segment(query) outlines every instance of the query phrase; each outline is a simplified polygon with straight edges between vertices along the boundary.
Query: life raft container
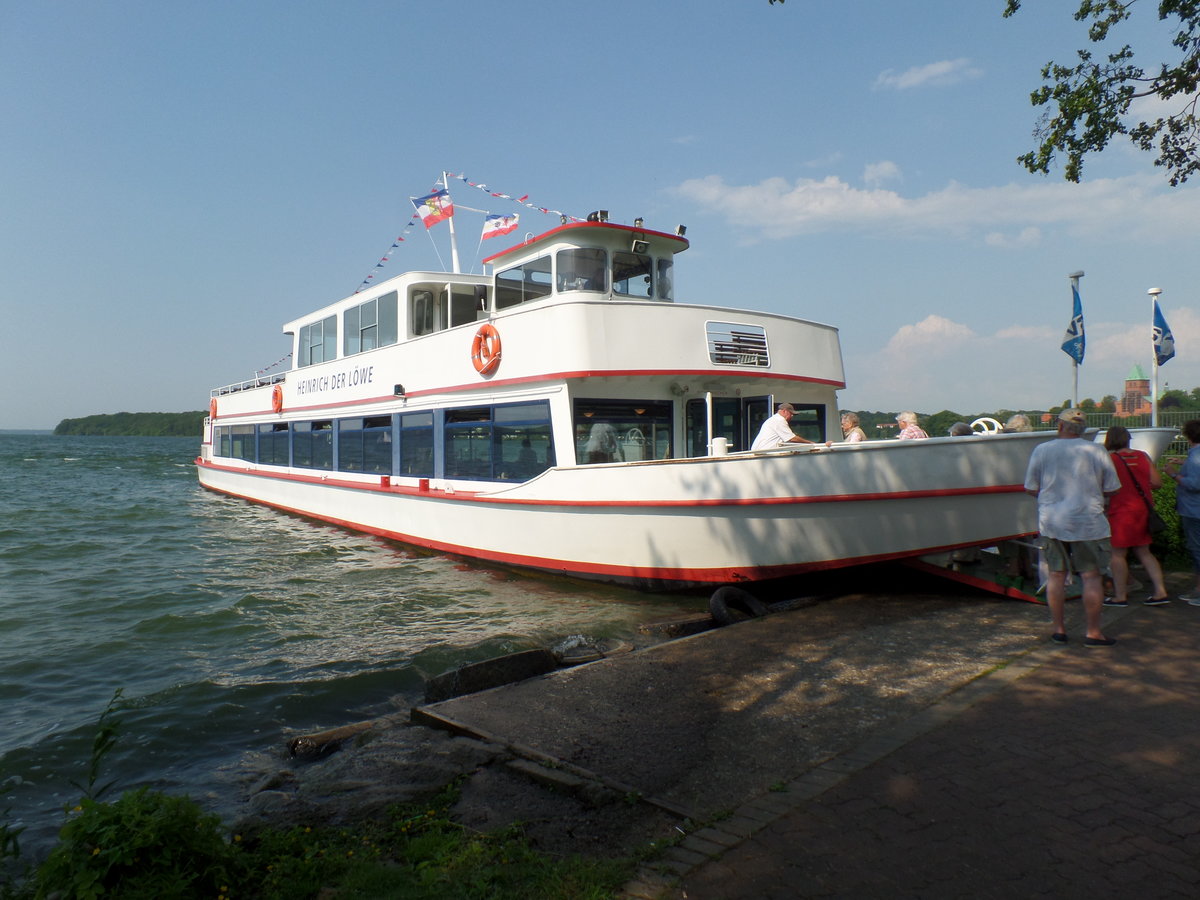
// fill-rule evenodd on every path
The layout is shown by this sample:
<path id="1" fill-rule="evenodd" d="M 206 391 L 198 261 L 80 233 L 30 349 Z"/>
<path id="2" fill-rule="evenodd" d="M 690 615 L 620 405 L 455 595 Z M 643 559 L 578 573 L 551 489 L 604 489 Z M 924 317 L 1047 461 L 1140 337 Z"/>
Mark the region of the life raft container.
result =
<path id="1" fill-rule="evenodd" d="M 471 359 L 475 369 L 482 375 L 489 375 L 498 368 L 501 358 L 501 340 L 497 330 L 491 323 L 486 323 L 479 328 L 474 336 L 471 349 Z"/>

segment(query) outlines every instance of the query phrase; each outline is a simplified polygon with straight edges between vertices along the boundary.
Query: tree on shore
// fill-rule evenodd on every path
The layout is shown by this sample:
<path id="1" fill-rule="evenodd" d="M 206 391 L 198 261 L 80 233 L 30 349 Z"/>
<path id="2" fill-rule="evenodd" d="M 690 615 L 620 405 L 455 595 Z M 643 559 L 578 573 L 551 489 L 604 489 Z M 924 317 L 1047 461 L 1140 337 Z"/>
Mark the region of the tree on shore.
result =
<path id="1" fill-rule="evenodd" d="M 62 420 L 53 431 L 58 435 L 126 436 L 198 436 L 202 430 L 205 411 L 166 413 L 161 412 L 101 414 L 78 418 Z"/>
<path id="2" fill-rule="evenodd" d="M 1087 25 L 1088 40 L 1096 46 L 1097 55 L 1087 48 L 1077 51 L 1078 63 L 1068 66 L 1049 61 L 1040 72 L 1045 83 L 1031 94 L 1032 105 L 1045 108 L 1034 130 L 1037 147 L 1017 159 L 1029 172 L 1046 174 L 1058 154 L 1065 156 L 1064 178 L 1079 183 L 1084 156 L 1102 151 L 1114 137 L 1125 136 L 1141 150 L 1158 152 L 1153 164 L 1165 168 L 1172 186 L 1180 185 L 1200 169 L 1200 125 L 1196 117 L 1200 88 L 1200 0 L 1160 0 L 1157 5 L 1158 20 L 1171 23 L 1173 44 L 1179 58 L 1157 64 L 1157 69 L 1148 69 L 1137 63 L 1131 45 L 1105 44 L 1121 24 L 1132 18 L 1137 0 L 1080 0 L 1074 19 Z M 1134 101 L 1149 97 L 1165 107 L 1163 115 L 1134 122 L 1127 118 Z M 1007 0 L 1004 17 L 1011 17 L 1021 8 L 1022 0 Z"/>

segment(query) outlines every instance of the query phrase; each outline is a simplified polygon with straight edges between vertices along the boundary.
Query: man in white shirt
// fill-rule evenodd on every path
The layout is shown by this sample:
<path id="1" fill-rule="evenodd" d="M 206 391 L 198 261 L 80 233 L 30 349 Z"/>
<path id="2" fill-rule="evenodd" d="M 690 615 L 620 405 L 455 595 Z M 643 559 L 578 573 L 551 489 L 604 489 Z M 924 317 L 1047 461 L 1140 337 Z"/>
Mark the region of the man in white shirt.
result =
<path id="1" fill-rule="evenodd" d="M 1106 497 L 1120 489 L 1120 481 L 1108 453 L 1101 445 L 1080 439 L 1086 427 L 1085 415 L 1078 409 L 1066 409 L 1059 414 L 1057 439 L 1040 444 L 1031 455 L 1024 486 L 1038 500 L 1038 523 L 1048 568 L 1047 599 L 1055 627 L 1052 640 L 1057 643 L 1067 643 L 1064 621 L 1065 588 L 1068 571 L 1078 572 L 1083 584 L 1083 598 L 1087 627 L 1084 645 L 1088 647 L 1109 647 L 1117 641 L 1105 637 L 1100 627 L 1103 597 L 1102 572 L 1111 559 L 1110 529 L 1105 512 Z"/>
<path id="2" fill-rule="evenodd" d="M 754 451 L 776 448 L 786 443 L 799 443 L 810 444 L 814 442 L 794 434 L 789 424 L 795 410 L 792 404 L 786 402 L 778 404 L 776 413 L 764 421 L 759 433 L 754 440 L 750 449 Z"/>

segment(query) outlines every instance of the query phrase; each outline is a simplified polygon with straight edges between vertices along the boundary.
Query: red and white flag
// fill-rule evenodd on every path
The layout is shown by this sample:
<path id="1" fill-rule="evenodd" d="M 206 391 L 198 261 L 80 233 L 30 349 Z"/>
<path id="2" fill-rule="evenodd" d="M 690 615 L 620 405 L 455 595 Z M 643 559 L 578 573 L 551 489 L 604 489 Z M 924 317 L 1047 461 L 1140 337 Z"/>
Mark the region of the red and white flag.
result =
<path id="1" fill-rule="evenodd" d="M 519 215 L 515 214 L 510 216 L 492 215 L 486 216 L 483 226 L 481 240 L 487 239 L 508 234 L 516 230 L 519 222 Z"/>
<path id="2" fill-rule="evenodd" d="M 439 190 L 425 196 L 411 199 L 415 207 L 427 229 L 440 222 L 453 216 L 454 210 L 453 203 L 447 190 Z"/>

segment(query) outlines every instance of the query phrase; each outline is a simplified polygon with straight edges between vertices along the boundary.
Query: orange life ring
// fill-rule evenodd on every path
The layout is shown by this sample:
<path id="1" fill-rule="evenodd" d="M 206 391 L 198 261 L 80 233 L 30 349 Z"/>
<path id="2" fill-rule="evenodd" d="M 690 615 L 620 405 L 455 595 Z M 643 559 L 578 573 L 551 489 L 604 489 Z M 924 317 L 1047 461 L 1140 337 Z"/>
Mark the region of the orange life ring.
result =
<path id="1" fill-rule="evenodd" d="M 215 397 L 210 400 L 210 405 L 209 409 L 210 415 L 210 419 L 215 419 L 217 416 L 217 401 Z"/>
<path id="2" fill-rule="evenodd" d="M 489 375 L 499 366 L 501 358 L 501 340 L 497 329 L 489 323 L 485 323 L 477 331 L 472 342 L 471 357 L 474 368 L 482 375 Z"/>
<path id="3" fill-rule="evenodd" d="M 272 396 L 272 408 L 275 413 L 281 413 L 283 410 L 283 389 L 281 384 L 276 384 L 273 389 Z"/>

